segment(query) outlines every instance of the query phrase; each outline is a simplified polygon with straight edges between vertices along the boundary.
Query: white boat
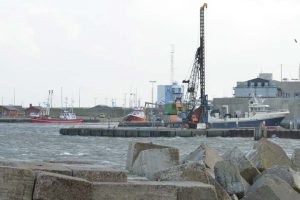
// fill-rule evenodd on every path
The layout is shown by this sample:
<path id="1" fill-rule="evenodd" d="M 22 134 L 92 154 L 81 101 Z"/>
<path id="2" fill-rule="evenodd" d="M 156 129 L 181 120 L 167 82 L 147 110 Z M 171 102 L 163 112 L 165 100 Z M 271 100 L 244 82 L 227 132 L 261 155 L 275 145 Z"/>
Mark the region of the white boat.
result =
<path id="1" fill-rule="evenodd" d="M 143 108 L 135 108 L 133 111 L 124 117 L 124 121 L 140 122 L 146 121 L 145 120 L 145 114 Z"/>
<path id="2" fill-rule="evenodd" d="M 231 117 L 230 115 L 226 115 L 222 117 L 221 117 L 217 115 L 213 116 L 209 115 L 208 120 L 208 128 L 246 128 L 257 127 L 261 125 L 262 124 L 265 126 L 279 126 L 281 122 L 289 113 L 288 109 L 271 111 L 269 109 L 269 105 L 263 104 L 264 100 L 257 97 L 252 97 L 249 101 L 248 110 L 249 111 L 245 113 L 243 117 L 236 117 L 238 116 Z M 196 127 L 200 129 L 204 126 L 200 124 Z"/>

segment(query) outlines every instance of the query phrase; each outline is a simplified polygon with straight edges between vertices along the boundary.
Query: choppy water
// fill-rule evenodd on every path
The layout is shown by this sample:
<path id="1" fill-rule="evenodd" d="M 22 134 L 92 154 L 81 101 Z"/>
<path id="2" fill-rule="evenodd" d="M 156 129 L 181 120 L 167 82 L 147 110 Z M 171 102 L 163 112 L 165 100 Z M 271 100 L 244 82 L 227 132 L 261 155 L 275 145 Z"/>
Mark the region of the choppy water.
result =
<path id="1" fill-rule="evenodd" d="M 133 141 L 150 142 L 174 147 L 180 149 L 180 155 L 183 156 L 189 153 L 198 147 L 203 142 L 208 144 L 215 148 L 221 156 L 227 150 L 237 146 L 244 152 L 248 152 L 252 147 L 254 143 L 253 138 L 223 138 L 219 137 L 213 138 L 200 137 L 186 138 L 174 137 L 176 138 L 124 138 L 102 137 L 63 136 L 59 134 L 59 129 L 65 127 L 70 127 L 75 125 L 47 124 L 15 123 L 0 123 L 0 160 L 23 160 L 46 161 L 52 160 L 65 161 L 86 161 L 98 164 L 111 166 L 117 168 L 125 168 L 126 158 L 129 141 Z M 290 156 L 295 148 L 300 148 L 300 140 L 290 139 L 284 139 L 272 138 L 271 140 L 280 145 L 287 153 Z M 106 127 L 108 124 L 86 124 L 80 126 L 102 127 Z"/>

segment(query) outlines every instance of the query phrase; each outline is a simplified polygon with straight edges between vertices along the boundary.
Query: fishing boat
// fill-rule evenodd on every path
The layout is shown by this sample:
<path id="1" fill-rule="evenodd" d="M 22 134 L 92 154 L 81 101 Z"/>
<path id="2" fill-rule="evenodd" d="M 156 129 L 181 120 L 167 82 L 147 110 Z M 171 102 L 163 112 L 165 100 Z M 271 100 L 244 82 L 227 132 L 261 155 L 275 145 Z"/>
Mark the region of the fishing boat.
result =
<path id="1" fill-rule="evenodd" d="M 60 114 L 59 118 L 53 118 L 49 116 L 34 117 L 30 120 L 34 123 L 80 123 L 84 120 L 80 118 L 79 118 L 74 114 L 76 113 L 69 112 L 65 110 Z"/>
<path id="2" fill-rule="evenodd" d="M 244 113 L 244 116 L 241 117 L 235 116 L 232 117 L 228 112 L 222 117 L 217 112 L 213 115 L 209 115 L 208 120 L 208 128 L 249 128 L 261 126 L 261 125 L 266 126 L 279 126 L 281 122 L 289 113 L 288 109 L 274 110 L 270 110 L 268 105 L 264 104 L 264 99 L 256 97 L 252 97 L 249 101 L 248 108 L 248 112 Z M 199 124 L 198 129 L 204 126 Z"/>
<path id="3" fill-rule="evenodd" d="M 52 118 L 50 115 L 50 101 L 52 101 L 52 93 L 54 92 L 49 90 L 49 94 L 47 104 L 46 102 L 46 107 L 42 109 L 38 115 L 31 118 L 31 122 L 34 123 L 80 123 L 84 120 L 81 118 L 77 118 L 76 114 L 73 112 L 73 108 L 72 107 L 69 109 L 67 108 L 67 104 L 66 102 L 66 107 L 63 109 L 58 118 Z"/>
<path id="4" fill-rule="evenodd" d="M 146 121 L 145 120 L 145 114 L 143 108 L 134 108 L 134 110 L 130 113 L 124 117 L 124 121 L 140 122 Z"/>

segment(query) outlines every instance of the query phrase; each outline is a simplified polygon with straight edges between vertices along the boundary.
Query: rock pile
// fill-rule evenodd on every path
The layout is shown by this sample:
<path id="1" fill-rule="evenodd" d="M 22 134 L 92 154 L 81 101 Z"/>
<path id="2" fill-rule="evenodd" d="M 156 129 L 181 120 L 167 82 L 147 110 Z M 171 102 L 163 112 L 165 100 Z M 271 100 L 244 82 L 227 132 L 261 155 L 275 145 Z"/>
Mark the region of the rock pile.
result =
<path id="1" fill-rule="evenodd" d="M 285 200 L 292 200 L 300 199 L 300 170 L 298 173 L 300 160 L 300 150 L 296 148 L 291 161 L 280 146 L 268 140 L 263 138 L 255 144 L 251 153 L 247 155 L 236 147 L 224 153 L 221 158 L 213 148 L 206 144 L 201 144 L 196 150 L 192 152 L 180 161 L 176 150 L 170 147 L 164 146 L 158 146 L 141 143 L 132 143 L 129 145 L 128 158 L 134 151 L 136 159 L 132 159 L 128 160 L 127 165 L 130 174 L 146 176 L 149 182 L 157 182 L 166 183 L 172 181 L 184 183 L 201 183 L 210 185 L 215 189 L 210 191 L 215 193 L 214 197 L 209 193 L 207 193 L 211 196 L 199 197 L 195 199 L 204 199 L 227 200 L 233 199 L 254 200 L 272 199 Z M 141 148 L 144 144 L 148 148 Z M 140 168 L 144 170 L 142 174 Z M 181 199 L 191 199 L 185 197 Z M 138 170 L 136 166 L 140 167 Z"/>

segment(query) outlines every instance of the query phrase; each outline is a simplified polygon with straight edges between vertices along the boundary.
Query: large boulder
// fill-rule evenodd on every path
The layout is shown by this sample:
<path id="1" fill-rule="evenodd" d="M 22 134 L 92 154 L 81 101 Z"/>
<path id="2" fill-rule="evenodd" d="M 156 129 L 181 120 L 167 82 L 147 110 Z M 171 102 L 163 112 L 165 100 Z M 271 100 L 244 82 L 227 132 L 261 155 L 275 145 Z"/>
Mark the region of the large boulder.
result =
<path id="1" fill-rule="evenodd" d="M 184 164 L 175 166 L 158 172 L 154 174 L 154 180 L 163 181 L 197 181 L 208 184 L 212 185 L 215 187 L 217 195 L 219 200 L 230 200 L 231 198 L 218 182 L 216 182 L 214 178 L 208 173 L 206 168 L 203 162 L 191 162 Z"/>
<path id="2" fill-rule="evenodd" d="M 32 192 L 34 187 L 35 174 L 31 170 L 12 167 L 6 166 L 0 166 L 0 199 L 3 200 L 11 200 L 9 199 L 18 200 L 31 200 L 32 196 Z"/>
<path id="3" fill-rule="evenodd" d="M 296 149 L 295 148 L 291 158 L 292 166 L 295 170 L 300 171 L 300 148 Z"/>
<path id="4" fill-rule="evenodd" d="M 289 158 L 281 147 L 265 138 L 261 138 L 256 144 L 255 147 L 255 151 L 249 155 L 248 159 L 254 164 L 258 170 L 262 171 L 275 165 L 287 166 L 291 166 L 291 162 Z"/>
<path id="5" fill-rule="evenodd" d="M 142 151 L 140 153 L 134 163 L 132 169 L 132 173 L 141 176 L 146 176 L 149 180 L 153 180 L 154 176 L 153 178 L 154 173 L 173 166 L 178 165 L 179 161 L 179 152 L 177 149 L 171 148 L 166 148 L 162 149 L 150 149 Z"/>
<path id="6" fill-rule="evenodd" d="M 182 162 L 183 164 L 192 161 L 203 161 L 207 168 L 208 168 L 212 170 L 214 169 L 214 166 L 216 162 L 223 160 L 224 159 L 220 156 L 218 154 L 214 149 L 207 144 L 201 144 L 197 149 L 189 154 Z"/>
<path id="7" fill-rule="evenodd" d="M 206 184 L 198 182 L 190 182 L 186 181 L 182 182 L 173 182 L 165 181 L 167 182 L 147 181 L 132 181 L 125 183 L 112 183 L 106 182 L 98 183 L 94 183 L 93 190 L 93 200 L 104 200 L 102 199 L 111 200 L 161 200 L 218 200 L 216 195 L 215 188 L 211 185 Z"/>
<path id="8" fill-rule="evenodd" d="M 241 175 L 248 183 L 252 184 L 255 177 L 260 174 L 259 170 L 252 164 L 250 160 L 246 158 L 245 154 L 237 147 L 234 147 L 234 148 L 225 152 L 222 156 L 224 160 L 230 160 L 234 162 L 235 162 L 239 169 Z"/>
<path id="9" fill-rule="evenodd" d="M 126 169 L 129 171 L 133 170 L 132 169 L 132 167 L 140 152 L 144 150 L 151 149 L 158 149 L 169 148 L 171 147 L 160 145 L 159 145 L 151 143 L 132 142 L 129 142 L 128 150 L 127 155 Z"/>
<path id="10" fill-rule="evenodd" d="M 214 168 L 215 178 L 216 180 L 227 192 L 230 195 L 236 194 L 239 198 L 243 197 L 247 189 L 248 185 L 246 181 L 244 181 L 239 172 L 237 165 L 233 162 L 229 160 L 223 160 L 225 161 L 220 161 L 216 163 Z"/>
<path id="11" fill-rule="evenodd" d="M 37 174 L 36 182 L 33 196 L 33 200 L 51 200 L 55 199 L 72 200 L 92 200 L 92 183 L 83 179 L 78 178 L 64 175 L 46 172 L 41 172 Z"/>
<path id="12" fill-rule="evenodd" d="M 245 196 L 242 200 L 265 200 L 269 199 L 284 200 L 298 200 L 300 199 L 300 195 L 286 182 L 275 175 L 269 174 L 264 174 L 257 180 L 254 183 L 249 189 Z"/>
<path id="13" fill-rule="evenodd" d="M 289 185 L 297 191 L 300 192 L 300 173 L 295 171 L 289 167 L 283 166 L 277 166 L 277 165 L 265 170 L 262 174 L 263 175 L 268 174 L 272 174 L 277 176 L 288 183 Z M 260 177 L 259 175 L 255 180 L 259 179 Z"/>

